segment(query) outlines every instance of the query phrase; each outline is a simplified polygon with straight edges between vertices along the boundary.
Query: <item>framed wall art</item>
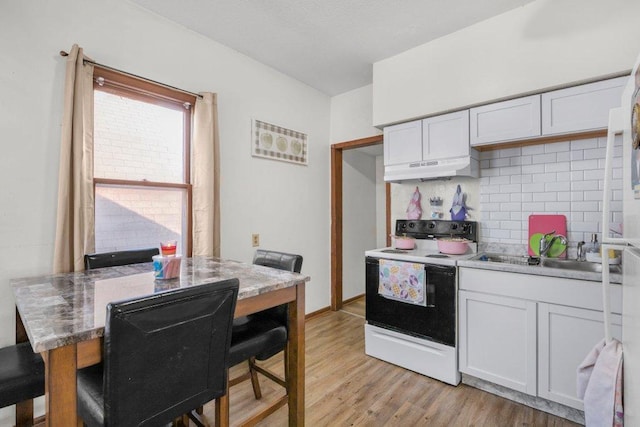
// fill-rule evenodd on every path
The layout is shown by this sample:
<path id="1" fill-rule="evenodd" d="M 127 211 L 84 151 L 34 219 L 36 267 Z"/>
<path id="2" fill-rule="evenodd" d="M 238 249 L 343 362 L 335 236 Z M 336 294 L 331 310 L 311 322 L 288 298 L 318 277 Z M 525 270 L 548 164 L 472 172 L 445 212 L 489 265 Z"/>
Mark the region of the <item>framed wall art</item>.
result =
<path id="1" fill-rule="evenodd" d="M 308 165 L 308 157 L 307 134 L 296 131 L 258 120 L 252 119 L 252 140 L 251 142 L 252 156 L 284 161 L 304 165 Z"/>

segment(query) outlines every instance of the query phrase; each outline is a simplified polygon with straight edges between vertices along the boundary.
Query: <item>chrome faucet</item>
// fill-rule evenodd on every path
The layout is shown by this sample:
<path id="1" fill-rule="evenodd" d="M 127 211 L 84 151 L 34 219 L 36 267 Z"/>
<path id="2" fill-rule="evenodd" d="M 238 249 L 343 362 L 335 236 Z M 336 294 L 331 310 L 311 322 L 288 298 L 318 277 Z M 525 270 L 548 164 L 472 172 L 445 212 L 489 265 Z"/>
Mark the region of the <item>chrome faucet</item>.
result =
<path id="1" fill-rule="evenodd" d="M 577 258 L 576 256 L 577 261 L 585 261 L 586 259 L 586 255 L 583 247 L 585 243 L 584 241 L 580 241 L 577 245 Z"/>
<path id="2" fill-rule="evenodd" d="M 539 255 L 541 258 L 546 257 L 548 252 L 553 244 L 556 240 L 560 240 L 561 243 L 566 245 L 567 241 L 565 236 L 559 235 L 553 236 L 556 232 L 555 230 L 543 235 L 541 239 L 539 245 Z M 547 242 L 547 237 L 554 236 L 549 240 Z"/>

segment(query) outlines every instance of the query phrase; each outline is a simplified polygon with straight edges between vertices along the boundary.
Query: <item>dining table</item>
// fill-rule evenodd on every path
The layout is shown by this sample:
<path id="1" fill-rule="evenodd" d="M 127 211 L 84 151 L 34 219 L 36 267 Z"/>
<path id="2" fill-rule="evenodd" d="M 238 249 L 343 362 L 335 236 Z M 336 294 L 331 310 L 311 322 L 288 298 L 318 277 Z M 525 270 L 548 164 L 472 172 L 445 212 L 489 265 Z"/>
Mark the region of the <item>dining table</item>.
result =
<path id="1" fill-rule="evenodd" d="M 50 426 L 78 426 L 76 370 L 98 363 L 102 360 L 102 340 L 106 315 L 106 305 L 111 302 L 234 278 L 239 279 L 239 292 L 234 317 L 240 317 L 283 304 L 288 304 L 289 327 L 286 362 L 288 371 L 287 382 L 288 421 L 290 426 L 304 426 L 305 349 L 304 345 L 305 295 L 305 283 L 310 280 L 309 276 L 243 262 L 212 257 L 182 258 L 179 278 L 164 280 L 155 279 L 152 263 L 145 263 L 42 276 L 11 279 L 10 283 L 14 293 L 16 308 L 16 329 L 25 332 L 34 351 L 42 354 L 45 364 L 45 425 Z M 229 425 L 228 394 L 216 401 L 216 425 Z"/>

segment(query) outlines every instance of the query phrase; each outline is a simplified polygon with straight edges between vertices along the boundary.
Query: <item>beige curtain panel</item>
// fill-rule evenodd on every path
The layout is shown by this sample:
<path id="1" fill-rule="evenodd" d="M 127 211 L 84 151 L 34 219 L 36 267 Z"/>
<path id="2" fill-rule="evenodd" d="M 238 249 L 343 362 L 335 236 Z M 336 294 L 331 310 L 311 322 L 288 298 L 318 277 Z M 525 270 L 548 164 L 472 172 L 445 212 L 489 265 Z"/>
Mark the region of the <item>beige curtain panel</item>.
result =
<path id="1" fill-rule="evenodd" d="M 201 93 L 203 99 L 197 98 L 194 110 L 192 141 L 192 170 L 193 220 L 193 256 L 220 256 L 220 217 L 219 194 L 219 147 L 217 105 L 217 95 L 212 93 Z"/>
<path id="2" fill-rule="evenodd" d="M 80 271 L 84 269 L 83 258 L 85 253 L 93 252 L 95 246 L 94 235 L 93 155 L 93 65 L 89 63 L 85 64 L 83 50 L 74 44 L 67 58 L 60 156 L 58 192 L 57 222 L 54 253 L 54 273 Z"/>

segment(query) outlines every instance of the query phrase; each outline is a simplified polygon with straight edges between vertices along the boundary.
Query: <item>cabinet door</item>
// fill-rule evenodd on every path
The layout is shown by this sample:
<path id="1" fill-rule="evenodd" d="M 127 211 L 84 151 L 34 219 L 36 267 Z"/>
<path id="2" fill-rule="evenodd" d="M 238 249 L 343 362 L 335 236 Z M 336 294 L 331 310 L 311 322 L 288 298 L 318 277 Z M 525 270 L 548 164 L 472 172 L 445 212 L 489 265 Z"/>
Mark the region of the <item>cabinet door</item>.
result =
<path id="1" fill-rule="evenodd" d="M 482 145 L 500 142 L 504 142 L 537 136 L 541 135 L 540 118 L 540 94 L 487 105 L 470 109 L 470 136 L 471 146 Z"/>
<path id="2" fill-rule="evenodd" d="M 628 77 L 622 77 L 563 89 L 542 94 L 542 135 L 549 135 L 603 129 L 608 126 L 609 110 L 620 106 L 622 92 Z"/>
<path id="3" fill-rule="evenodd" d="M 416 121 L 390 126 L 384 128 L 384 139 L 383 143 L 384 151 L 384 165 L 390 165 L 408 163 L 422 160 L 422 124 L 420 120 Z"/>
<path id="4" fill-rule="evenodd" d="M 519 391 L 536 396 L 536 302 L 466 291 L 459 291 L 459 331 L 460 340 L 459 347 L 460 371 L 467 374 Z"/>
<path id="5" fill-rule="evenodd" d="M 538 327 L 539 337 L 538 360 L 538 396 L 581 410 L 584 410 L 582 400 L 577 398 L 576 386 L 577 376 L 577 368 L 591 350 L 604 336 L 603 315 L 601 311 L 590 310 L 544 303 L 538 303 Z M 612 315 L 612 334 L 619 340 L 621 336 L 621 315 Z"/>
<path id="6" fill-rule="evenodd" d="M 446 159 L 458 157 L 468 156 L 470 152 L 469 135 L 469 111 L 466 110 L 425 119 L 422 122 L 422 144 L 423 160 L 433 160 Z"/>

